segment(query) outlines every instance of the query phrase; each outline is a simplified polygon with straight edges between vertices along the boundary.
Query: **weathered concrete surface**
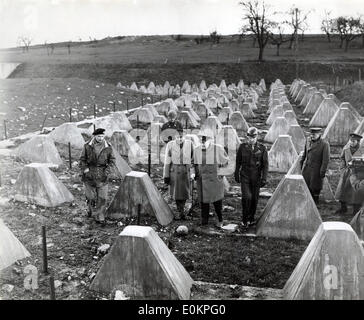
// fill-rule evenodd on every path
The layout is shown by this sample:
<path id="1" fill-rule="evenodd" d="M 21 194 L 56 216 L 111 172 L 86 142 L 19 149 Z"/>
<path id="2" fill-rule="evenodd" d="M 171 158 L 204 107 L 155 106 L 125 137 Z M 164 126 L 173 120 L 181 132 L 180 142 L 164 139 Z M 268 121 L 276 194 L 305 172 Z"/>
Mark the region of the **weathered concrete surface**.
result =
<path id="1" fill-rule="evenodd" d="M 247 119 L 254 118 L 255 116 L 254 112 L 253 111 L 250 103 L 245 102 L 243 103 L 242 104 L 240 108 L 241 113 L 242 112 L 244 118 Z"/>
<path id="2" fill-rule="evenodd" d="M 323 186 L 322 190 L 320 194 L 320 199 L 321 199 L 328 202 L 336 201 L 335 196 L 333 192 L 330 184 L 327 177 L 325 177 L 323 181 Z"/>
<path id="3" fill-rule="evenodd" d="M 25 161 L 31 162 L 44 163 L 52 163 L 60 166 L 63 162 L 53 141 L 48 135 L 37 135 L 20 145 L 19 147 L 14 150 L 13 154 L 21 159 Z"/>
<path id="4" fill-rule="evenodd" d="M 264 139 L 264 141 L 272 143 L 280 136 L 278 135 L 287 135 L 289 129 L 289 125 L 287 121 L 284 117 L 277 117 L 269 129 Z"/>
<path id="5" fill-rule="evenodd" d="M 156 233 L 151 227 L 137 226 L 128 226 L 120 233 L 91 284 L 91 290 L 107 293 L 111 293 L 115 288 L 129 287 L 128 294 L 137 299 L 181 299 L 185 300 L 190 298 L 190 292 L 193 280 L 181 264 Z"/>
<path id="6" fill-rule="evenodd" d="M 266 121 L 266 124 L 270 125 L 273 124 L 274 120 L 278 117 L 283 117 L 284 113 L 283 107 L 282 105 L 278 105 L 274 107 Z"/>
<path id="7" fill-rule="evenodd" d="M 324 222 L 317 231 L 285 286 L 283 290 L 285 299 L 294 300 L 364 300 L 364 251 L 359 239 L 355 232 L 348 224 L 341 222 Z"/>
<path id="8" fill-rule="evenodd" d="M 339 109 L 334 100 L 329 98 L 325 98 L 322 102 L 310 121 L 308 126 L 317 127 L 326 127 L 334 115 L 338 110 Z"/>
<path id="9" fill-rule="evenodd" d="M 290 127 L 287 133 L 289 135 L 290 135 L 294 146 L 295 146 L 297 153 L 299 153 L 304 150 L 306 139 L 303 129 L 298 124 L 296 125 L 290 125 Z"/>
<path id="10" fill-rule="evenodd" d="M 76 123 L 65 123 L 55 128 L 49 135 L 53 140 L 54 141 L 58 143 L 68 145 L 68 143 L 71 143 L 71 147 L 74 148 L 78 149 L 82 149 L 85 143 L 85 141 L 81 133 L 81 130 L 77 127 Z"/>
<path id="11" fill-rule="evenodd" d="M 268 153 L 269 167 L 269 171 L 287 173 L 287 172 L 295 161 L 298 156 L 297 152 L 289 135 L 280 135 L 276 140 L 271 148 Z"/>
<path id="12" fill-rule="evenodd" d="M 67 202 L 71 202 L 75 199 L 62 182 L 58 180 L 54 173 L 50 170 L 46 164 L 38 163 L 32 163 L 25 166 L 19 174 L 14 187 L 14 196 L 15 200 L 23 202 L 28 202 L 47 207 L 55 207 Z"/>
<path id="13" fill-rule="evenodd" d="M 287 110 L 289 111 L 285 111 L 283 115 L 287 121 L 290 126 L 293 125 L 298 125 L 298 124 L 295 113 L 293 111 Z"/>
<path id="14" fill-rule="evenodd" d="M 318 91 L 313 94 L 308 103 L 303 111 L 303 114 L 308 115 L 314 114 L 317 110 L 324 99 L 324 96 Z"/>
<path id="15" fill-rule="evenodd" d="M 20 241 L 19 241 L 11 231 L 4 223 L 0 218 L 0 271 L 6 268 L 11 265 L 17 261 L 25 258 L 30 256 L 30 254 Z"/>
<path id="16" fill-rule="evenodd" d="M 323 137 L 325 139 L 332 145 L 337 145 L 342 146 L 346 144 L 348 140 L 349 134 L 355 131 L 355 130 L 359 125 L 359 121 L 351 111 L 347 108 L 340 108 L 335 114 L 327 126 L 324 132 Z"/>
<path id="17" fill-rule="evenodd" d="M 353 218 L 351 222 L 350 223 L 351 226 L 358 236 L 360 240 L 364 240 L 364 210 L 360 210 Z"/>
<path id="18" fill-rule="evenodd" d="M 1 62 L 0 65 L 0 79 L 5 79 L 9 77 L 11 73 L 15 71 L 15 69 L 21 64 L 19 63 L 15 63 Z"/>
<path id="19" fill-rule="evenodd" d="M 146 172 L 130 171 L 125 177 L 107 211 L 108 215 L 113 218 L 118 218 L 134 216 L 138 216 L 138 207 L 140 204 L 140 215 L 155 215 L 160 225 L 168 225 L 173 219 L 173 214 L 170 208 Z"/>
<path id="20" fill-rule="evenodd" d="M 320 215 L 307 187 L 306 183 L 301 175 L 286 175 L 281 181 L 277 187 L 273 195 L 269 200 L 257 225 L 257 236 L 261 236 L 279 238 L 292 238 L 306 240 L 310 240 L 314 235 L 317 229 L 322 222 Z"/>
<path id="21" fill-rule="evenodd" d="M 231 124 L 235 130 L 241 130 L 246 132 L 248 130 L 249 126 L 245 119 L 241 113 L 240 111 L 234 111 L 231 116 L 229 122 L 229 124 Z"/>
<path id="22" fill-rule="evenodd" d="M 134 158 L 140 157 L 143 155 L 143 151 L 141 148 L 131 135 L 125 130 L 120 130 L 114 132 L 111 137 L 110 142 L 116 150 L 121 156 L 131 156 Z"/>
<path id="23" fill-rule="evenodd" d="M 191 114 L 187 111 L 182 111 L 178 113 L 177 120 L 179 120 L 182 124 L 183 128 L 197 128 L 199 124 L 198 124 L 197 120 L 193 118 Z"/>
<path id="24" fill-rule="evenodd" d="M 153 121 L 154 117 L 151 111 L 147 108 L 142 108 L 140 109 L 135 111 L 132 115 L 128 117 L 129 120 L 138 121 L 141 123 L 150 123 Z"/>

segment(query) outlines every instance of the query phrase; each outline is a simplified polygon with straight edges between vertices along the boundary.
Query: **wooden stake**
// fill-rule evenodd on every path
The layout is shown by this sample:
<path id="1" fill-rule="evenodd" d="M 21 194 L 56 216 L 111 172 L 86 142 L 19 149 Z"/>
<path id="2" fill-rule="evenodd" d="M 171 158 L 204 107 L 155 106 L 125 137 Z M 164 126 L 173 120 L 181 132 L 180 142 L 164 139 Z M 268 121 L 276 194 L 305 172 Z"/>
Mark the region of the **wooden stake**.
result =
<path id="1" fill-rule="evenodd" d="M 69 168 L 72 169 L 72 161 L 71 148 L 71 144 L 69 141 L 68 145 L 69 153 Z"/>
<path id="2" fill-rule="evenodd" d="M 48 274 L 48 265 L 47 248 L 46 231 L 46 227 L 44 226 L 42 226 L 42 235 L 43 253 L 43 272 L 44 274 Z"/>
<path id="3" fill-rule="evenodd" d="M 137 225 L 140 225 L 141 211 L 141 204 L 138 204 L 137 217 Z"/>
<path id="4" fill-rule="evenodd" d="M 9 138 L 8 137 L 7 133 L 6 120 L 4 120 L 4 129 L 5 139 Z"/>
<path id="5" fill-rule="evenodd" d="M 127 98 L 126 102 L 127 110 L 128 112 L 129 106 L 129 100 Z"/>
<path id="6" fill-rule="evenodd" d="M 69 122 L 72 122 L 72 107 L 70 107 L 69 110 Z"/>
<path id="7" fill-rule="evenodd" d="M 50 300 L 56 300 L 55 293 L 54 278 L 54 277 L 52 274 L 49 279 L 50 285 Z"/>
<path id="8" fill-rule="evenodd" d="M 116 110 L 116 104 L 114 100 L 113 102 L 113 112 L 117 111 Z"/>
<path id="9" fill-rule="evenodd" d="M 47 114 L 46 114 L 42 123 L 41 132 L 43 130 L 45 122 L 47 118 Z"/>

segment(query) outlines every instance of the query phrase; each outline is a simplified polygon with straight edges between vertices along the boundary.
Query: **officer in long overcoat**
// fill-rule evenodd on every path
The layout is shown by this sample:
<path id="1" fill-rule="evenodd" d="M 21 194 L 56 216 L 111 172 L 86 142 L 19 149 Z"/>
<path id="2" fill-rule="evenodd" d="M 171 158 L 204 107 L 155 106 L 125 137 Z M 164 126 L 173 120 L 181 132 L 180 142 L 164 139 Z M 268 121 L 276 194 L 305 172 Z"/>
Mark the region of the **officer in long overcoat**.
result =
<path id="1" fill-rule="evenodd" d="M 349 142 L 345 145 L 342 151 L 341 156 L 341 163 L 340 168 L 341 174 L 340 178 L 335 195 L 336 200 L 339 200 L 341 205 L 339 209 L 335 212 L 338 214 L 342 214 L 347 212 L 347 204 L 356 205 L 361 205 L 361 199 L 358 199 L 357 193 L 353 188 L 351 184 L 349 179 L 350 175 L 350 169 L 348 165 L 355 155 L 356 156 L 360 146 L 361 135 L 355 133 L 351 133 Z M 357 209 L 353 208 L 354 211 Z M 352 212 L 354 214 L 357 212 Z"/>
<path id="2" fill-rule="evenodd" d="M 190 195 L 190 179 L 193 156 L 193 145 L 192 141 L 183 137 L 183 130 L 178 130 L 178 132 L 175 139 L 169 142 L 166 147 L 163 172 L 164 182 L 169 185 L 170 195 L 176 202 L 178 213 L 175 219 L 178 220 L 186 218 L 185 211 L 185 204 Z"/>
<path id="3" fill-rule="evenodd" d="M 307 140 L 302 157 L 300 163 L 302 171 L 302 174 L 313 198 L 313 199 L 317 205 L 319 202 L 319 196 L 323 186 L 323 180 L 326 174 L 327 168 L 329 163 L 330 155 L 330 146 L 328 142 L 322 139 L 321 134 L 322 131 L 321 128 L 310 128 L 310 136 Z"/>
<path id="4" fill-rule="evenodd" d="M 95 220 L 100 223 L 105 224 L 105 212 L 107 207 L 108 189 L 108 179 L 112 172 L 112 166 L 115 166 L 115 157 L 111 145 L 104 139 L 105 137 L 104 133 L 105 129 L 99 128 L 93 132 L 93 138 L 85 144 L 80 159 L 81 177 L 85 187 L 86 199 L 88 207 L 88 215 L 91 217 L 94 213 L 95 208 Z"/>
<path id="5" fill-rule="evenodd" d="M 224 149 L 221 145 L 214 142 L 215 138 L 212 130 L 208 128 L 203 128 L 198 134 L 202 143 L 194 148 L 194 157 L 195 179 L 197 183 L 198 199 L 201 206 L 201 225 L 205 226 L 208 225 L 210 203 L 214 204 L 215 211 L 218 218 L 216 226 L 220 228 L 223 226 L 222 207 L 222 201 L 224 197 L 224 185 L 222 176 L 219 175 L 219 168 L 227 167 L 229 159 Z"/>
<path id="6" fill-rule="evenodd" d="M 357 170 L 355 170 L 351 169 L 350 173 L 349 180 L 355 192 L 359 195 L 360 195 L 361 203 L 359 204 L 354 205 L 354 207 L 353 211 L 355 211 L 355 215 L 360 209 L 360 214 L 364 216 L 364 171 L 362 168 L 362 172 L 357 172 Z M 362 163 L 364 160 L 362 159 L 361 159 Z"/>
<path id="7" fill-rule="evenodd" d="M 248 130 L 247 135 L 248 140 L 242 143 L 239 147 L 236 156 L 235 177 L 235 181 L 241 184 L 242 202 L 242 226 L 247 227 L 255 224 L 254 216 L 256 212 L 260 187 L 263 187 L 266 183 L 269 164 L 268 163 L 268 154 L 265 146 L 257 141 L 258 135 L 259 134 L 258 129 L 254 127 L 250 127 Z"/>

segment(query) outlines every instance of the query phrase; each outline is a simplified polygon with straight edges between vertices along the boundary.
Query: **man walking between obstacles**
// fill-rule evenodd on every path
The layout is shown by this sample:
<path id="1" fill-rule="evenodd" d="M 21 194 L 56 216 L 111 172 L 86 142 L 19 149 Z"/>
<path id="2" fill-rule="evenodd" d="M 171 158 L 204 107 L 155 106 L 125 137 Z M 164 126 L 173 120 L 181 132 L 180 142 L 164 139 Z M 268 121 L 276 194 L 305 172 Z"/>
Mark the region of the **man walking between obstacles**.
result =
<path id="1" fill-rule="evenodd" d="M 85 144 L 81 155 L 80 162 L 82 180 L 84 183 L 86 196 L 86 200 L 88 207 L 88 214 L 90 218 L 95 210 L 95 218 L 96 222 L 105 225 L 105 213 L 107 204 L 108 188 L 108 178 L 111 173 L 111 169 L 115 164 L 115 158 L 110 144 L 104 139 L 105 137 L 104 133 L 105 129 L 99 128 L 93 132 L 93 138 Z"/>
<path id="2" fill-rule="evenodd" d="M 355 155 L 356 156 L 359 151 L 360 145 L 361 135 L 355 133 L 351 133 L 349 142 L 345 145 L 341 154 L 341 164 L 340 168 L 341 174 L 339 182 L 336 191 L 335 198 L 340 201 L 341 207 L 334 213 L 338 214 L 342 214 L 347 212 L 347 204 L 353 205 L 353 214 L 355 215 L 359 209 L 362 203 L 362 199 L 359 198 L 357 193 L 353 188 L 350 182 L 350 171 L 349 164 Z"/>
<path id="3" fill-rule="evenodd" d="M 318 204 L 319 202 L 319 196 L 323 186 L 323 180 L 325 177 L 330 157 L 330 147 L 329 143 L 321 138 L 321 128 L 310 128 L 310 136 L 306 143 L 303 154 L 300 163 L 302 170 L 302 174 L 315 203 Z"/>
<path id="4" fill-rule="evenodd" d="M 191 140 L 184 139 L 183 134 L 183 130 L 179 129 L 175 139 L 167 143 L 165 154 L 165 158 L 163 172 L 164 181 L 169 187 L 171 196 L 176 202 L 178 213 L 174 220 L 186 220 L 185 209 L 185 202 L 189 199 L 190 191 L 190 171 L 192 163 L 193 151 L 193 145 Z"/>
<path id="5" fill-rule="evenodd" d="M 235 181 L 241 184 L 242 202 L 242 226 L 245 227 L 251 226 L 255 224 L 254 216 L 256 212 L 259 195 L 259 189 L 266 184 L 268 169 L 268 156 L 267 151 L 264 145 L 257 142 L 258 134 L 258 128 L 252 127 L 248 129 L 247 135 L 248 141 L 241 144 L 238 149 L 236 157 L 235 176 Z"/>
<path id="6" fill-rule="evenodd" d="M 177 132 L 183 131 L 183 127 L 180 121 L 176 120 L 177 118 L 177 112 L 171 109 L 168 113 L 168 122 L 164 123 L 161 128 L 161 136 L 164 142 L 168 143 L 168 142 L 173 140 L 173 138 Z"/>

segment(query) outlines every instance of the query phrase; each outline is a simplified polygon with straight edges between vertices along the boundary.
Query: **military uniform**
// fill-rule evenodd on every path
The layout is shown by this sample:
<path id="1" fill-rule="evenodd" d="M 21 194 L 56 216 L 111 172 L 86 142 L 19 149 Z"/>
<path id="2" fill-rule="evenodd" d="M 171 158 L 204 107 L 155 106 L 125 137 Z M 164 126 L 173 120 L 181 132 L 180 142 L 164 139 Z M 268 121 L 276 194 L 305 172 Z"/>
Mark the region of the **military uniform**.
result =
<path id="1" fill-rule="evenodd" d="M 357 173 L 351 172 L 349 180 L 354 190 L 361 195 L 361 204 L 359 205 L 355 205 L 354 208 L 355 213 L 360 210 L 361 213 L 359 214 L 364 215 L 364 177 L 359 177 Z M 361 209 L 360 207 L 361 205 Z"/>
<path id="2" fill-rule="evenodd" d="M 172 120 L 174 121 L 169 121 L 163 124 L 161 128 L 161 136 L 164 142 L 165 141 L 167 143 L 173 139 L 177 132 L 183 131 L 183 127 L 180 121 L 176 120 Z"/>
<path id="3" fill-rule="evenodd" d="M 105 220 L 104 214 L 106 210 L 106 206 L 108 190 L 108 177 L 111 173 L 111 169 L 115 164 L 115 159 L 111 145 L 105 140 L 99 144 L 97 144 L 94 138 L 84 145 L 80 160 L 80 164 L 82 175 L 82 181 L 84 182 L 86 195 L 86 200 L 89 206 L 90 214 L 92 214 L 92 207 L 96 207 L 96 219 L 101 222 Z M 85 169 L 89 169 L 89 171 L 85 173 Z"/>
<path id="4" fill-rule="evenodd" d="M 248 142 L 244 142 L 239 146 L 236 157 L 235 178 L 236 181 L 241 183 L 242 203 L 242 213 L 244 226 L 249 222 L 253 224 L 258 201 L 260 187 L 266 183 L 268 168 L 268 154 L 264 145 L 257 142 L 251 146 Z"/>
<path id="5" fill-rule="evenodd" d="M 329 161 L 330 157 L 330 146 L 328 142 L 320 138 L 314 142 L 311 138 L 306 143 L 302 157 L 300 163 L 302 170 L 302 174 L 310 192 L 315 202 L 318 203 L 319 199 L 319 195 L 322 189 L 323 184 L 323 180 L 325 176 Z"/>

